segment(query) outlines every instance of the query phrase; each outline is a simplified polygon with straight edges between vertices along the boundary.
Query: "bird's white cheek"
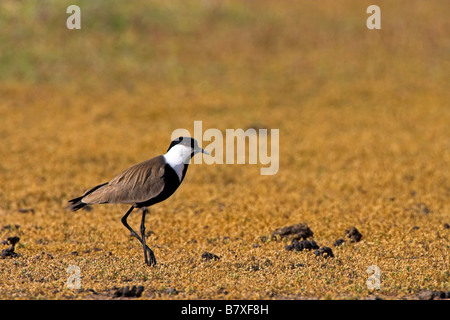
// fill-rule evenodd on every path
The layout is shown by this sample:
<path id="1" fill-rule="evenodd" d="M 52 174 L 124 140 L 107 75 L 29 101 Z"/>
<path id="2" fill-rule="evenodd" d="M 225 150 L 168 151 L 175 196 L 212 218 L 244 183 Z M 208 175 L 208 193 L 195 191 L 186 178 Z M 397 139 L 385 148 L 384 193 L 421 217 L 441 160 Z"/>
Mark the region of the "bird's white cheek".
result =
<path id="1" fill-rule="evenodd" d="M 180 145 L 176 145 L 169 150 L 164 156 L 166 163 L 170 165 L 174 170 L 177 174 L 181 181 L 185 165 L 189 164 L 191 157 L 192 148 Z"/>

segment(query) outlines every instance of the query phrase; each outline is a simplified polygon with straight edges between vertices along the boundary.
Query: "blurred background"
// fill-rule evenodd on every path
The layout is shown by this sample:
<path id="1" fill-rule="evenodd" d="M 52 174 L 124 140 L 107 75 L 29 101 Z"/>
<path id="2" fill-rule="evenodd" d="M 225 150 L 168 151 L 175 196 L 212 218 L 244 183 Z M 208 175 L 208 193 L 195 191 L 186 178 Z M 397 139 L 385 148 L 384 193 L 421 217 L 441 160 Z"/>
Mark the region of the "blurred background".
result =
<path id="1" fill-rule="evenodd" d="M 55 253 L 70 245 L 68 239 L 85 235 L 84 243 L 103 241 L 111 228 L 125 234 L 119 220 L 122 208 L 98 207 L 91 213 L 83 213 L 90 226 L 97 226 L 95 235 L 63 211 L 66 201 L 94 185 L 108 180 L 128 166 L 165 152 L 173 129 L 184 128 L 192 132 L 195 119 L 203 121 L 203 129 L 267 128 L 280 130 L 280 170 L 275 176 L 261 176 L 259 165 L 204 165 L 191 167 L 184 184 L 171 201 L 154 208 L 153 226 L 161 244 L 173 240 L 174 231 L 207 244 L 206 238 L 218 234 L 251 242 L 277 227 L 305 221 L 330 244 L 347 227 L 357 224 L 369 241 L 390 241 L 404 236 L 412 226 L 419 225 L 430 232 L 448 220 L 450 185 L 449 165 L 450 161 L 450 26 L 448 1 L 376 1 L 381 9 L 381 31 L 366 28 L 367 8 L 373 1 L 125 1 L 33 1 L 1 0 L 0 9 L 0 223 L 20 223 L 30 238 L 22 240 L 25 252 L 41 251 L 43 244 L 31 238 L 54 239 Z M 66 8 L 74 3 L 81 8 L 81 30 L 68 30 Z M 395 282 L 405 295 L 414 284 L 394 277 Z M 448 284 L 448 273 L 428 276 L 435 283 Z M 372 246 L 371 257 L 382 255 Z M 436 269 L 446 270 L 444 258 Z M 31 213 L 19 212 L 31 208 Z M 169 212 L 172 219 L 163 218 Z"/>

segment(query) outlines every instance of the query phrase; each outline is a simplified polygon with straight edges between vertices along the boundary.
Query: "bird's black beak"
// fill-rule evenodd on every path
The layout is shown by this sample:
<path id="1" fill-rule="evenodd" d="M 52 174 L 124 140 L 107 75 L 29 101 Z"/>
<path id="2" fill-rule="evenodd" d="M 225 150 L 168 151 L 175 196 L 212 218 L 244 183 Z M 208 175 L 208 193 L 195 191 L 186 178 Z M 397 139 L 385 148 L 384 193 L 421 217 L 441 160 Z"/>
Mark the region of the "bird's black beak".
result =
<path id="1" fill-rule="evenodd" d="M 195 150 L 197 154 L 198 153 L 203 153 L 207 155 L 210 155 L 210 153 L 203 149 L 199 147 Z"/>

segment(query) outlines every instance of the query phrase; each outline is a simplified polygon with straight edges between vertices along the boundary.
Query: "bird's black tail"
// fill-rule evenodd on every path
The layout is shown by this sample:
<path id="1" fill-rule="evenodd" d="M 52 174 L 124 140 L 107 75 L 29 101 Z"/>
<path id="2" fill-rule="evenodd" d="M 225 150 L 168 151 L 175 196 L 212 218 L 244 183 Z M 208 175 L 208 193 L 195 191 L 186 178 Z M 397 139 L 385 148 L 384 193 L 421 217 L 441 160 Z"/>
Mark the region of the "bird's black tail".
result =
<path id="1" fill-rule="evenodd" d="M 72 211 L 76 211 L 82 208 L 83 208 L 89 204 L 87 204 L 82 202 L 81 200 L 84 196 L 84 195 L 80 197 L 79 197 L 69 200 L 69 204 L 70 203 L 66 208 Z"/>
<path id="2" fill-rule="evenodd" d="M 82 202 L 82 199 L 89 194 L 93 192 L 99 188 L 107 184 L 108 183 L 103 183 L 92 188 L 85 192 L 82 196 L 72 199 L 67 202 L 71 203 L 65 208 L 72 211 L 76 211 L 83 208 L 87 207 L 90 204 Z"/>

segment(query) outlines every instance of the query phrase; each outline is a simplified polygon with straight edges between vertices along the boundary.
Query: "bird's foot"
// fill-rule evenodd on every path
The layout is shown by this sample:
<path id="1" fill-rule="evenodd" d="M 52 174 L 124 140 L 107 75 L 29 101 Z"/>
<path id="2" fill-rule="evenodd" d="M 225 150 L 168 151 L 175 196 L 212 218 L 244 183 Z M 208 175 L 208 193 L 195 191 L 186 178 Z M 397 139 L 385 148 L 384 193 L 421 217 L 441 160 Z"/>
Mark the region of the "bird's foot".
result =
<path id="1" fill-rule="evenodd" d="M 157 260 L 156 262 L 156 258 L 152 250 L 147 246 L 146 245 L 145 259 L 145 263 L 149 266 L 156 266 Z"/>

